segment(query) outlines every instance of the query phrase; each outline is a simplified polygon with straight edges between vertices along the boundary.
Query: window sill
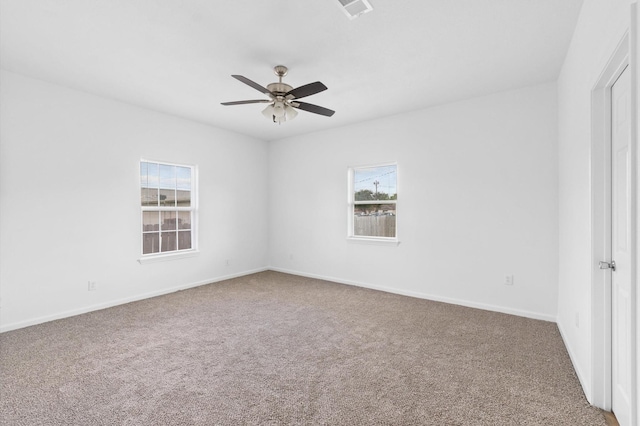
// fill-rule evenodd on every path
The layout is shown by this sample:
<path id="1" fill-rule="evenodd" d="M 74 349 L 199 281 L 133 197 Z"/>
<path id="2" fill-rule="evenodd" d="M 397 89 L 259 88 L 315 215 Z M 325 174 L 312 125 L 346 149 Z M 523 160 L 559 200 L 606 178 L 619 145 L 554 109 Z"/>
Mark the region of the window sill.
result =
<path id="1" fill-rule="evenodd" d="M 378 238 L 356 237 L 347 237 L 347 241 L 351 243 L 365 244 L 385 246 L 397 246 L 401 243 L 398 239 L 392 238 Z"/>
<path id="2" fill-rule="evenodd" d="M 156 255 L 152 255 L 141 257 L 137 261 L 141 264 L 160 262 L 180 259 L 198 256 L 200 251 L 194 250 L 189 251 L 173 253 Z"/>

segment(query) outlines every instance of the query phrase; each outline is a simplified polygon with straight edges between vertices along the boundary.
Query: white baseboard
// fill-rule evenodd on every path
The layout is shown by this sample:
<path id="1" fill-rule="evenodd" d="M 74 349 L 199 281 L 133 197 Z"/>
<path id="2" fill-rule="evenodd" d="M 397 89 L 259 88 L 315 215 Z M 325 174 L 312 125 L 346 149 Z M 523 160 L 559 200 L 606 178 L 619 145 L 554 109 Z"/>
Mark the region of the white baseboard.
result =
<path id="1" fill-rule="evenodd" d="M 587 381 L 583 372 L 580 367 L 580 366 L 570 345 L 565 333 L 562 322 L 557 321 L 557 325 L 562 339 L 565 347 L 566 348 L 573 366 L 586 398 L 591 405 L 593 402 L 591 393 L 591 389 L 590 382 Z"/>
<path id="2" fill-rule="evenodd" d="M 87 306 L 80 308 L 61 312 L 31 319 L 7 324 L 0 325 L 0 333 L 18 329 L 34 325 L 78 315 L 137 301 L 196 287 L 260 272 L 268 270 L 270 268 L 264 267 L 204 280 L 198 282 L 185 284 L 156 291 L 136 295 L 124 298 Z"/>
<path id="3" fill-rule="evenodd" d="M 406 290 L 383 286 L 373 285 L 366 283 L 334 277 L 275 267 L 265 267 L 255 269 L 177 286 L 152 292 L 146 293 L 66 311 L 22 321 L 0 325 L 0 333 L 77 315 L 154 297 L 225 280 L 269 270 L 295 275 L 324 280 L 402 295 L 452 304 L 474 308 L 552 322 L 556 322 L 556 318 L 550 315 L 486 304 Z"/>
<path id="4" fill-rule="evenodd" d="M 309 273 L 270 266 L 269 270 L 295 275 L 335 282 L 338 283 L 350 285 L 402 295 L 446 303 L 490 311 L 503 313 L 523 317 L 547 321 L 556 323 L 556 316 L 528 311 L 481 303 L 460 299 L 446 297 L 419 292 L 404 290 L 390 287 L 373 285 L 366 283 L 322 275 Z"/>

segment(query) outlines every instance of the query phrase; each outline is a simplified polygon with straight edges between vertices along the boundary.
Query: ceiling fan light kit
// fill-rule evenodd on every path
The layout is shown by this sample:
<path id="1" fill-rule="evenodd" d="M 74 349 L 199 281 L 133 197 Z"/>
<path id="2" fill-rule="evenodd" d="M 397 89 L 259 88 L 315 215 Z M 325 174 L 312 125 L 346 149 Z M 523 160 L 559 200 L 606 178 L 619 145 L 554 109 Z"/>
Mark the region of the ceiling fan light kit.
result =
<path id="1" fill-rule="evenodd" d="M 294 108 L 283 102 L 276 101 L 272 104 L 268 105 L 261 113 L 268 119 L 279 124 L 285 121 L 289 121 L 293 119 L 297 116 L 298 112 Z"/>
<path id="2" fill-rule="evenodd" d="M 241 75 L 233 75 L 231 76 L 270 97 L 270 101 L 265 99 L 225 102 L 221 104 L 226 106 L 256 103 L 270 103 L 262 112 L 264 116 L 275 123 L 281 124 L 283 122 L 294 119 L 298 114 L 297 109 L 303 110 L 313 113 L 329 117 L 333 115 L 335 111 L 319 106 L 297 101 L 298 99 L 318 93 L 328 89 L 325 85 L 319 81 L 295 88 L 282 82 L 282 78 L 288 73 L 288 68 L 282 65 L 274 66 L 274 72 L 279 78 L 278 82 L 268 84 L 266 88 Z"/>

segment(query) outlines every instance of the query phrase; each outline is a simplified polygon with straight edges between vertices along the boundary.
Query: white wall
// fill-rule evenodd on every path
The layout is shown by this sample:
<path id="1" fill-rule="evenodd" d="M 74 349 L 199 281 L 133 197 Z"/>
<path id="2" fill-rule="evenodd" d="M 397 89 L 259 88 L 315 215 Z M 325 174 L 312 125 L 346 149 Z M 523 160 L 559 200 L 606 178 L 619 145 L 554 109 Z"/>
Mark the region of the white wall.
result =
<path id="1" fill-rule="evenodd" d="M 558 248 L 557 231 L 557 112 L 555 83 L 549 83 L 294 138 L 272 142 L 269 153 L 270 187 L 270 255 L 272 268 L 310 276 L 317 276 L 412 295 L 502 311 L 530 317 L 555 320 L 557 303 Z M 401 243 L 397 247 L 366 245 L 347 242 L 347 167 L 398 161 L 398 233 Z M 515 275 L 515 285 L 511 287 L 503 284 L 505 274 Z"/>
<path id="2" fill-rule="evenodd" d="M 640 274 L 638 270 L 640 263 L 640 251 L 637 246 L 640 246 L 640 217 L 637 217 L 636 222 L 636 280 L 635 284 L 636 292 L 636 357 L 640 359 L 640 287 L 638 284 Z M 636 111 L 640 111 L 640 12 L 640 4 L 635 0 L 635 20 L 636 24 L 635 37 L 635 51 L 636 101 Z M 640 119 L 637 120 L 636 141 L 636 200 L 640 200 L 640 161 L 640 149 L 637 148 L 640 143 Z M 636 424 L 640 424 L 640 392 L 638 388 L 640 385 L 640 367 L 636 359 Z M 636 215 L 640 216 L 640 209 L 636 203 Z"/>
<path id="3" fill-rule="evenodd" d="M 267 247 L 267 143 L 199 124 L 2 71 L 1 77 L 0 190 L 2 209 L 0 220 L 0 329 L 5 330 L 217 279 L 267 267 Z M 140 257 L 139 162 L 141 158 L 198 165 L 199 169 L 200 202 L 199 257 L 141 265 L 136 261 Z M 89 279 L 97 282 L 98 290 L 93 292 L 86 290 Z"/>
<path id="4" fill-rule="evenodd" d="M 592 402 L 592 362 L 591 355 L 592 341 L 591 336 L 592 330 L 591 269 L 592 265 L 590 240 L 591 236 L 590 152 L 591 138 L 591 92 L 607 62 L 629 26 L 629 0 L 585 0 L 581 11 L 572 42 L 558 81 L 559 127 L 559 194 L 560 254 L 558 324 L 588 399 Z"/>

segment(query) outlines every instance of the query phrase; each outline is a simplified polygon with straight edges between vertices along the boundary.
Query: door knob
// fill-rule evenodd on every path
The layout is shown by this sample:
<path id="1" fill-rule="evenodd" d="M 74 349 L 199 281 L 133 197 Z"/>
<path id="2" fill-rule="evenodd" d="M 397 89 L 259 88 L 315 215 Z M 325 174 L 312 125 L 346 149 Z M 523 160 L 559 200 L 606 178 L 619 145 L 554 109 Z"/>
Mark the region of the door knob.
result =
<path id="1" fill-rule="evenodd" d="M 599 264 L 599 269 L 610 269 L 613 271 L 617 270 L 616 269 L 616 266 L 615 261 L 612 260 L 610 263 L 605 261 L 600 261 Z"/>

